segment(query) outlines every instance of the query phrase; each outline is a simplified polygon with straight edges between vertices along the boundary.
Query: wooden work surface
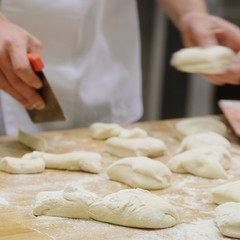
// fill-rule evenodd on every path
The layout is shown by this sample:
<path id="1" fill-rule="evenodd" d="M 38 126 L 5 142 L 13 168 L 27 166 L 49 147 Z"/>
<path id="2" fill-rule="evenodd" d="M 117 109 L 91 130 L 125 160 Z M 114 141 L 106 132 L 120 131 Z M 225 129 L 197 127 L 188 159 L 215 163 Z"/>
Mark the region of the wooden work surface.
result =
<path id="1" fill-rule="evenodd" d="M 231 168 L 228 172 L 228 179 L 211 180 L 186 174 L 173 174 L 171 186 L 165 190 L 151 191 L 155 194 L 160 195 L 174 205 L 177 209 L 180 215 L 180 219 L 177 225 L 168 229 L 149 230 L 143 229 L 137 229 L 113 225 L 90 220 L 73 219 L 43 216 L 39 217 L 33 216 L 32 211 L 37 193 L 43 191 L 50 191 L 61 190 L 68 184 L 77 182 L 81 186 L 88 190 L 92 191 L 101 196 L 129 187 L 123 184 L 109 180 L 106 173 L 106 169 L 110 164 L 118 159 L 104 151 L 104 141 L 95 140 L 91 139 L 90 129 L 78 129 L 76 130 L 71 130 L 39 133 L 38 135 L 46 139 L 48 144 L 48 152 L 62 153 L 74 150 L 84 150 L 97 152 L 101 154 L 103 158 L 103 169 L 100 174 L 92 174 L 83 172 L 55 170 L 45 170 L 42 174 L 17 175 L 0 172 L 0 240 L 48 240 L 52 239 L 56 240 L 105 239 L 112 239 L 116 240 L 121 239 L 145 239 L 149 240 L 162 239 L 187 240 L 198 239 L 202 240 L 209 239 L 229 239 L 223 237 L 217 229 L 214 218 L 214 210 L 216 206 L 212 201 L 212 198 L 210 193 L 212 188 L 220 184 L 240 179 L 240 149 L 239 140 L 233 135 L 231 130 L 229 129 L 227 137 L 232 143 L 232 150 L 233 160 Z M 164 156 L 155 159 L 165 163 L 173 154 L 180 142 L 179 134 L 176 133 L 175 125 L 178 120 L 167 120 L 165 121 L 139 123 L 125 126 L 126 128 L 139 127 L 146 130 L 150 136 L 164 140 L 168 148 L 168 153 Z M 17 141 L 17 137 L 0 137 L 0 157 L 8 156 L 19 157 L 31 150 Z M 216 117 L 219 118 L 226 123 L 221 117 Z"/>

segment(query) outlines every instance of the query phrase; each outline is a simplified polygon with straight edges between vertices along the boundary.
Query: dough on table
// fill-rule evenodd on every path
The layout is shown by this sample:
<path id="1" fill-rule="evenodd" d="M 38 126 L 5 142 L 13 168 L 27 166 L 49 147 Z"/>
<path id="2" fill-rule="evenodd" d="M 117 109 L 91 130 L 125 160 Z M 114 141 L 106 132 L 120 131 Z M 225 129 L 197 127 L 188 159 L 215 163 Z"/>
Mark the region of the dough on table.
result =
<path id="1" fill-rule="evenodd" d="M 230 143 L 226 138 L 221 135 L 214 132 L 202 132 L 204 133 L 199 133 L 190 135 L 185 137 L 182 141 L 177 151 L 177 152 L 181 152 L 195 148 L 199 147 L 210 146 L 221 146 L 227 149 L 230 149 L 231 144 Z"/>
<path id="2" fill-rule="evenodd" d="M 184 136 L 190 135 L 193 134 L 205 132 L 209 132 L 209 131 L 217 133 L 225 137 L 227 129 L 225 124 L 222 122 L 216 119 L 199 117 L 197 117 L 195 118 L 187 119 L 179 121 L 176 125 L 177 130 Z"/>
<path id="3" fill-rule="evenodd" d="M 227 177 L 225 169 L 229 169 L 231 162 L 231 157 L 230 153 L 226 149 L 222 147 L 211 146 L 209 147 L 202 147 L 191 149 L 187 151 L 178 154 L 171 158 L 168 162 L 168 166 L 173 172 L 182 173 L 190 173 L 197 176 L 208 178 L 223 178 L 223 179 Z"/>
<path id="4" fill-rule="evenodd" d="M 97 195 L 89 191 L 79 188 L 75 186 L 69 185 L 62 191 L 52 191 L 40 192 L 37 196 L 35 205 L 33 209 L 33 213 L 37 216 L 42 215 L 73 218 L 89 219 L 88 209 L 91 204 L 99 199 Z"/>
<path id="5" fill-rule="evenodd" d="M 21 158 L 26 159 L 32 159 L 41 158 L 45 161 L 46 168 L 58 169 L 75 170 L 80 170 L 89 172 L 94 173 L 98 173 L 102 170 L 101 163 L 102 158 L 100 154 L 94 152 L 80 151 L 75 151 L 67 153 L 59 154 L 50 153 L 35 151 L 32 152 L 26 154 Z"/>
<path id="6" fill-rule="evenodd" d="M 94 219 L 99 221 L 106 222 L 118 225 L 140 228 L 167 228 L 173 226 L 177 223 L 178 218 L 178 214 L 174 206 L 173 206 L 164 200 L 160 197 L 145 190 L 139 189 L 124 189 L 106 196 L 102 199 L 91 204 L 89 209 L 89 213 L 90 217 Z"/>
<path id="7" fill-rule="evenodd" d="M 5 157 L 0 159 L 0 170 L 8 173 L 19 174 L 26 174 L 39 173 L 43 172 L 45 168 L 45 164 L 43 160 L 41 158 L 37 158 L 33 161 L 27 160 L 29 159 L 25 159 L 10 157 Z"/>
<path id="8" fill-rule="evenodd" d="M 162 140 L 155 138 L 150 137 L 142 138 L 123 138 L 116 137 L 106 140 L 106 150 L 110 153 L 116 156 L 121 157 L 143 156 L 152 157 L 157 157 L 163 155 L 166 151 L 167 149 L 165 144 Z"/>
<path id="9" fill-rule="evenodd" d="M 109 124 L 105 123 L 95 123 L 90 126 L 90 127 L 92 134 L 92 138 L 96 139 L 103 140 L 113 137 L 132 138 L 136 138 L 147 137 L 147 132 L 141 128 L 125 129 L 119 125 L 118 124 L 110 123 Z"/>
<path id="10" fill-rule="evenodd" d="M 240 238 L 240 203 L 230 202 L 219 205 L 215 210 L 216 218 L 217 225 L 221 233 L 226 236 L 236 238 Z"/>
<path id="11" fill-rule="evenodd" d="M 194 73 L 217 74 L 221 74 L 225 73 L 228 66 L 233 62 L 235 57 L 235 53 L 229 48 L 222 46 L 214 46 L 206 48 L 198 47 L 183 48 L 173 54 L 169 63 L 177 69 L 184 72 Z"/>
<path id="12" fill-rule="evenodd" d="M 224 184 L 217 187 L 212 190 L 212 195 L 214 203 L 219 204 L 221 204 L 227 202 L 239 202 L 240 204 L 240 180 L 236 181 L 235 181 Z"/>
<path id="13" fill-rule="evenodd" d="M 136 188 L 149 189 L 160 189 L 164 188 L 169 187 L 172 174 L 168 167 L 159 161 L 153 160 L 149 158 L 145 157 L 131 157 L 125 158 L 119 160 L 115 162 L 108 168 L 107 173 L 110 179 L 128 184 L 130 186 Z"/>

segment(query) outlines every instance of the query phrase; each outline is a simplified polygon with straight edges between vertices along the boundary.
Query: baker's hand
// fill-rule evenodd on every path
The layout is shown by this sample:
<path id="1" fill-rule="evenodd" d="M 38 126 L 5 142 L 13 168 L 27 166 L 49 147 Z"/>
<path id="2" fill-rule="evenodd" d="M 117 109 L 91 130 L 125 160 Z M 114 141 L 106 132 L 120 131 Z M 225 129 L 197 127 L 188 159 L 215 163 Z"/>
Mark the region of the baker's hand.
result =
<path id="1" fill-rule="evenodd" d="M 7 20 L 4 16 L 0 14 L 0 88 L 9 94 L 23 105 L 28 109 L 42 109 L 45 105 L 43 100 L 39 94 L 37 93 L 36 89 L 41 88 L 42 84 L 41 80 L 37 76 L 32 69 L 27 57 L 27 53 L 36 53 L 41 55 L 42 51 L 42 43 L 23 29 Z"/>
<path id="2" fill-rule="evenodd" d="M 225 46 L 231 48 L 237 54 L 240 50 L 240 29 L 235 25 L 221 18 L 204 13 L 193 12 L 187 14 L 183 16 L 180 22 L 180 29 L 182 36 L 183 44 L 187 47 L 199 46 L 206 47 L 217 45 Z M 206 74 L 204 75 L 208 80 L 217 85 L 232 84 L 236 85 L 240 84 L 240 56 L 236 56 L 234 63 L 228 67 L 227 72 L 223 74 L 214 75 Z"/>

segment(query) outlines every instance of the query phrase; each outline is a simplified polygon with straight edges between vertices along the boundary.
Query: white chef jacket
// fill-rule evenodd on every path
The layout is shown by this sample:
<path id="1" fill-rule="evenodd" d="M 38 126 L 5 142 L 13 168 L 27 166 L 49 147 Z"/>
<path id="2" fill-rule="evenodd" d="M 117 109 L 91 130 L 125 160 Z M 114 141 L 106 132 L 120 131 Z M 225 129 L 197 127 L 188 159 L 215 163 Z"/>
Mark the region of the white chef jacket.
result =
<path id="1" fill-rule="evenodd" d="M 56 0 L 52 1 L 46 0 L 1 0 L 1 11 L 9 20 L 19 25 L 43 42 L 43 58 L 45 65 L 44 72 L 54 91 L 67 118 L 67 122 L 36 124 L 32 123 L 24 107 L 5 92 L 1 92 L 2 109 L 4 114 L 4 122 L 7 135 L 17 135 L 19 126 L 29 133 L 52 130 L 87 127 L 92 123 L 98 121 L 108 123 L 112 122 L 124 124 L 136 121 L 141 117 L 143 111 L 142 106 L 141 86 L 140 45 L 137 10 L 135 0 Z"/>

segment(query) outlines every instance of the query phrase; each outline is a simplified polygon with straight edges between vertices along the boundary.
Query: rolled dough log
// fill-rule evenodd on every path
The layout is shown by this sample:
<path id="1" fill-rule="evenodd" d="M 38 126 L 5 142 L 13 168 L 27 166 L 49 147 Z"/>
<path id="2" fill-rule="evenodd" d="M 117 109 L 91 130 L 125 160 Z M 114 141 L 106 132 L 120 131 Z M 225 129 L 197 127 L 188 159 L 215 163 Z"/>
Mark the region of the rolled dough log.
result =
<path id="1" fill-rule="evenodd" d="M 217 226 L 222 234 L 229 237 L 240 238 L 240 203 L 228 202 L 229 203 L 225 203 L 218 206 L 215 211 L 216 215 Z"/>
<path id="2" fill-rule="evenodd" d="M 94 173 L 98 173 L 102 170 L 101 163 L 102 158 L 100 154 L 93 152 L 81 151 L 77 151 L 61 154 L 48 153 L 36 151 L 31 152 L 33 153 L 28 153 L 23 156 L 23 159 L 32 159 L 41 158 L 45 161 L 46 168 L 58 169 L 75 170 L 80 170 Z"/>
<path id="3" fill-rule="evenodd" d="M 177 223 L 178 218 L 178 214 L 174 206 L 165 201 L 160 197 L 149 192 L 145 190 L 139 189 L 125 189 L 112 194 L 108 195 L 102 199 L 91 204 L 89 209 L 89 213 L 90 217 L 96 220 L 104 222 L 113 223 L 113 224 L 127 226 L 139 228 L 167 228 L 173 226 Z"/>
<path id="4" fill-rule="evenodd" d="M 221 204 L 227 202 L 240 202 L 240 180 L 236 181 L 221 185 L 213 189 L 212 192 L 213 201 L 217 204 Z"/>
<path id="5" fill-rule="evenodd" d="M 19 174 L 26 174 L 39 173 L 43 172 L 45 168 L 45 164 L 42 158 L 37 158 L 33 161 L 31 161 L 27 159 L 16 158 L 10 157 L 5 157 L 0 160 L 0 170 L 8 173 Z"/>
<path id="6" fill-rule="evenodd" d="M 168 167 L 159 161 L 153 160 L 149 158 L 145 157 L 131 157 L 127 158 L 121 159 L 115 162 L 108 168 L 107 173 L 110 179 L 128 184 L 130 186 L 135 188 L 150 189 L 160 189 L 164 188 L 169 187 L 172 174 Z"/>
<path id="7" fill-rule="evenodd" d="M 151 157 L 155 157 L 163 155 L 166 151 L 167 149 L 165 144 L 162 140 L 150 137 L 142 138 L 137 138 L 127 139 L 115 137 L 111 138 L 106 141 L 106 150 L 110 153 L 116 156 L 121 157 L 143 156 Z"/>
<path id="8" fill-rule="evenodd" d="M 228 66 L 233 62 L 235 57 L 235 53 L 229 48 L 222 46 L 211 46 L 213 47 L 205 48 L 197 47 L 185 48 L 178 51 L 173 54 L 169 63 L 177 69 L 184 72 L 194 73 L 217 74 L 222 74 L 226 72 Z"/>

